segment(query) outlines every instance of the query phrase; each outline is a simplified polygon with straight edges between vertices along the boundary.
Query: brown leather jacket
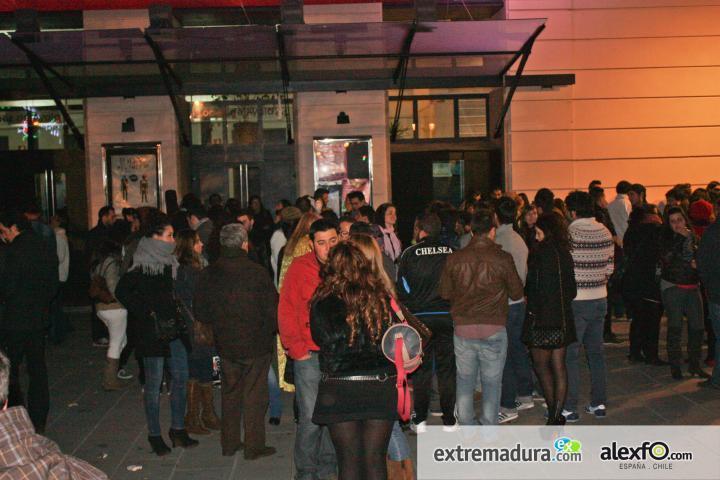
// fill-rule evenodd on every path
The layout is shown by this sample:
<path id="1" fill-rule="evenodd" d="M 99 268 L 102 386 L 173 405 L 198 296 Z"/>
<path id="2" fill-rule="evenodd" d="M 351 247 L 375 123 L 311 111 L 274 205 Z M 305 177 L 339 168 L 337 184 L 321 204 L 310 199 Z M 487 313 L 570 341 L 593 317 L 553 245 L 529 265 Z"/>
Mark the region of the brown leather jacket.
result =
<path id="1" fill-rule="evenodd" d="M 439 287 L 439 294 L 450 301 L 451 306 L 450 310 L 451 316 L 456 325 L 481 324 L 505 325 L 508 312 L 508 299 L 517 300 L 522 299 L 524 291 L 523 284 L 517 273 L 512 256 L 488 238 L 475 235 L 466 248 L 457 251 L 448 257 L 444 268 Z"/>

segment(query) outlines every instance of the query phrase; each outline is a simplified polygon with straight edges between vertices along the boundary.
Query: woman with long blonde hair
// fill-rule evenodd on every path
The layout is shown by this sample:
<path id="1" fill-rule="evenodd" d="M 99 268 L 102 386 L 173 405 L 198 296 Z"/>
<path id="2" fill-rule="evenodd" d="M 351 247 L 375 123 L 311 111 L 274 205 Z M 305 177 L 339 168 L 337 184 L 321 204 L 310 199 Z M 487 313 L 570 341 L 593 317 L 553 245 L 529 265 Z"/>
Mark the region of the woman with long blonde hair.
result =
<path id="1" fill-rule="evenodd" d="M 278 279 L 278 291 L 280 291 L 287 271 L 293 260 L 310 252 L 312 248 L 309 236 L 310 227 L 314 221 L 321 217 L 316 213 L 309 211 L 302 215 L 297 225 L 280 254 L 280 271 Z M 287 364 L 287 359 L 284 349 L 278 335 L 277 342 L 278 370 L 278 379 L 280 388 L 288 392 L 295 392 L 294 385 L 286 382 L 284 378 Z"/>
<path id="2" fill-rule="evenodd" d="M 310 316 L 310 328 L 313 340 L 318 345 L 321 376 L 312 422 L 328 426 L 339 464 L 339 478 L 343 480 L 360 479 L 374 480 L 387 478 L 386 456 L 393 425 L 397 418 L 397 398 L 394 366 L 382 354 L 381 339 L 392 321 L 389 292 L 375 262 L 371 261 L 356 243 L 346 242 L 337 245 L 331 250 L 327 261 L 320 269 L 321 282 L 312 298 Z"/>
<path id="3" fill-rule="evenodd" d="M 382 279 L 383 284 L 390 295 L 396 297 L 394 285 L 384 267 L 382 253 L 376 241 L 370 236 L 363 234 L 352 234 L 348 241 L 359 248 L 362 252 L 372 263 L 374 272 Z"/>

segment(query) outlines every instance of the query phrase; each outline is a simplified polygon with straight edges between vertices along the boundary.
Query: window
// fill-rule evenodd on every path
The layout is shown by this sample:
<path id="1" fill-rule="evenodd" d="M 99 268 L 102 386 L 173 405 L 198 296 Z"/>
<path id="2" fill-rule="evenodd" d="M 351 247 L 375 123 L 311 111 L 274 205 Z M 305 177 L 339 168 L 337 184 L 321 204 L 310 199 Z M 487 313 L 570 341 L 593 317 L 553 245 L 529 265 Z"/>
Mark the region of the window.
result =
<path id="1" fill-rule="evenodd" d="M 488 136 L 487 129 L 487 95 L 481 94 L 471 94 L 459 95 L 446 95 L 406 97 L 403 102 L 397 130 L 396 141 L 429 141 L 447 139 L 484 138 Z M 392 127 L 397 105 L 397 97 L 391 97 L 389 101 L 389 123 Z"/>
<path id="2" fill-rule="evenodd" d="M 27 101 L 27 105 L 19 107 L 20 102 L 10 102 L 0 103 L 0 150 L 57 150 L 77 147 L 70 128 L 66 125 L 60 111 L 55 108 L 53 100 Z M 84 120 L 81 99 L 66 102 L 66 107 L 73 121 L 80 132 L 84 132 Z"/>
<path id="3" fill-rule="evenodd" d="M 191 107 L 191 116 L 192 144 L 204 146 L 213 145 L 254 145 L 260 143 L 287 143 L 287 134 L 286 109 L 280 96 L 276 94 L 255 95 L 199 96 L 185 97 Z M 289 111 L 292 112 L 292 100 L 290 100 Z"/>
<path id="4" fill-rule="evenodd" d="M 417 112 L 419 128 L 418 139 L 454 138 L 454 101 L 451 99 L 439 99 L 437 100 L 417 100 Z"/>
<path id="5" fill-rule="evenodd" d="M 482 137 L 487 136 L 487 102 L 485 98 L 477 99 L 473 98 L 463 99 L 458 99 L 458 111 L 459 137 L 463 138 L 470 137 Z"/>

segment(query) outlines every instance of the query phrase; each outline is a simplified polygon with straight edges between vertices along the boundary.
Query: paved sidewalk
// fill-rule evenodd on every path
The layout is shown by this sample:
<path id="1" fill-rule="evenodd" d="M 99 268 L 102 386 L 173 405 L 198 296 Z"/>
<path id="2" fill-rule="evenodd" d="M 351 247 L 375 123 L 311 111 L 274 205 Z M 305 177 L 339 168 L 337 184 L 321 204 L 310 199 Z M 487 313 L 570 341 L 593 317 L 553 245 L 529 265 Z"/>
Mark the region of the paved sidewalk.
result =
<path id="1" fill-rule="evenodd" d="M 147 441 L 140 386 L 134 379 L 125 391 L 108 393 L 99 388 L 105 351 L 90 345 L 88 314 L 72 314 L 76 330 L 64 345 L 48 347 L 48 361 L 51 390 L 51 406 L 47 434 L 61 446 L 62 450 L 86 460 L 103 470 L 113 479 L 208 479 L 292 479 L 292 448 L 294 440 L 294 427 L 290 394 L 283 394 L 284 414 L 280 427 L 267 426 L 267 442 L 278 449 L 277 455 L 252 462 L 245 461 L 241 454 L 231 458 L 221 457 L 218 433 L 198 438 L 201 445 L 191 450 L 174 449 L 171 455 L 159 458 L 151 454 Z M 699 389 L 696 378 L 677 382 L 672 380 L 668 368 L 629 364 L 626 359 L 627 343 L 606 346 L 609 398 L 607 418 L 601 421 L 581 413 L 581 424 L 711 424 L 720 425 L 720 391 Z M 537 401 L 535 408 L 522 412 L 516 424 L 543 425 L 543 409 Z M 580 406 L 587 402 L 589 385 L 587 369 L 583 367 Z M 161 402 L 162 423 L 165 433 L 169 425 L 168 397 L 163 394 Z M 627 338 L 628 322 L 617 322 L 615 328 L 622 338 Z M 133 465 L 142 466 L 142 470 L 133 473 L 127 469 Z M 408 435 L 414 451 L 415 437 Z M 135 374 L 135 363 L 131 360 L 131 370 Z M 219 392 L 215 394 L 219 413 Z M 438 417 L 432 417 L 431 423 L 439 423 Z"/>

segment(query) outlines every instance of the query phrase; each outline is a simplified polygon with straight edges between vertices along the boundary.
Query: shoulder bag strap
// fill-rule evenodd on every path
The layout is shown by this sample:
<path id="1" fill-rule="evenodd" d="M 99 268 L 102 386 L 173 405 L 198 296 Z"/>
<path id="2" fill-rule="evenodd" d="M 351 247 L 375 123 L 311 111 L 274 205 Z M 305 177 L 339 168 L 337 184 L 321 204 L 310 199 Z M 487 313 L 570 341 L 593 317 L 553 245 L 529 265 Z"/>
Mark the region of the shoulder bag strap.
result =
<path id="1" fill-rule="evenodd" d="M 404 344 L 402 336 L 398 335 L 395 339 L 395 363 L 397 375 L 396 388 L 397 388 L 398 400 L 397 408 L 398 414 L 403 421 L 407 421 L 410 419 L 411 409 L 411 397 L 410 390 L 404 365 L 403 350 L 404 352 Z"/>

